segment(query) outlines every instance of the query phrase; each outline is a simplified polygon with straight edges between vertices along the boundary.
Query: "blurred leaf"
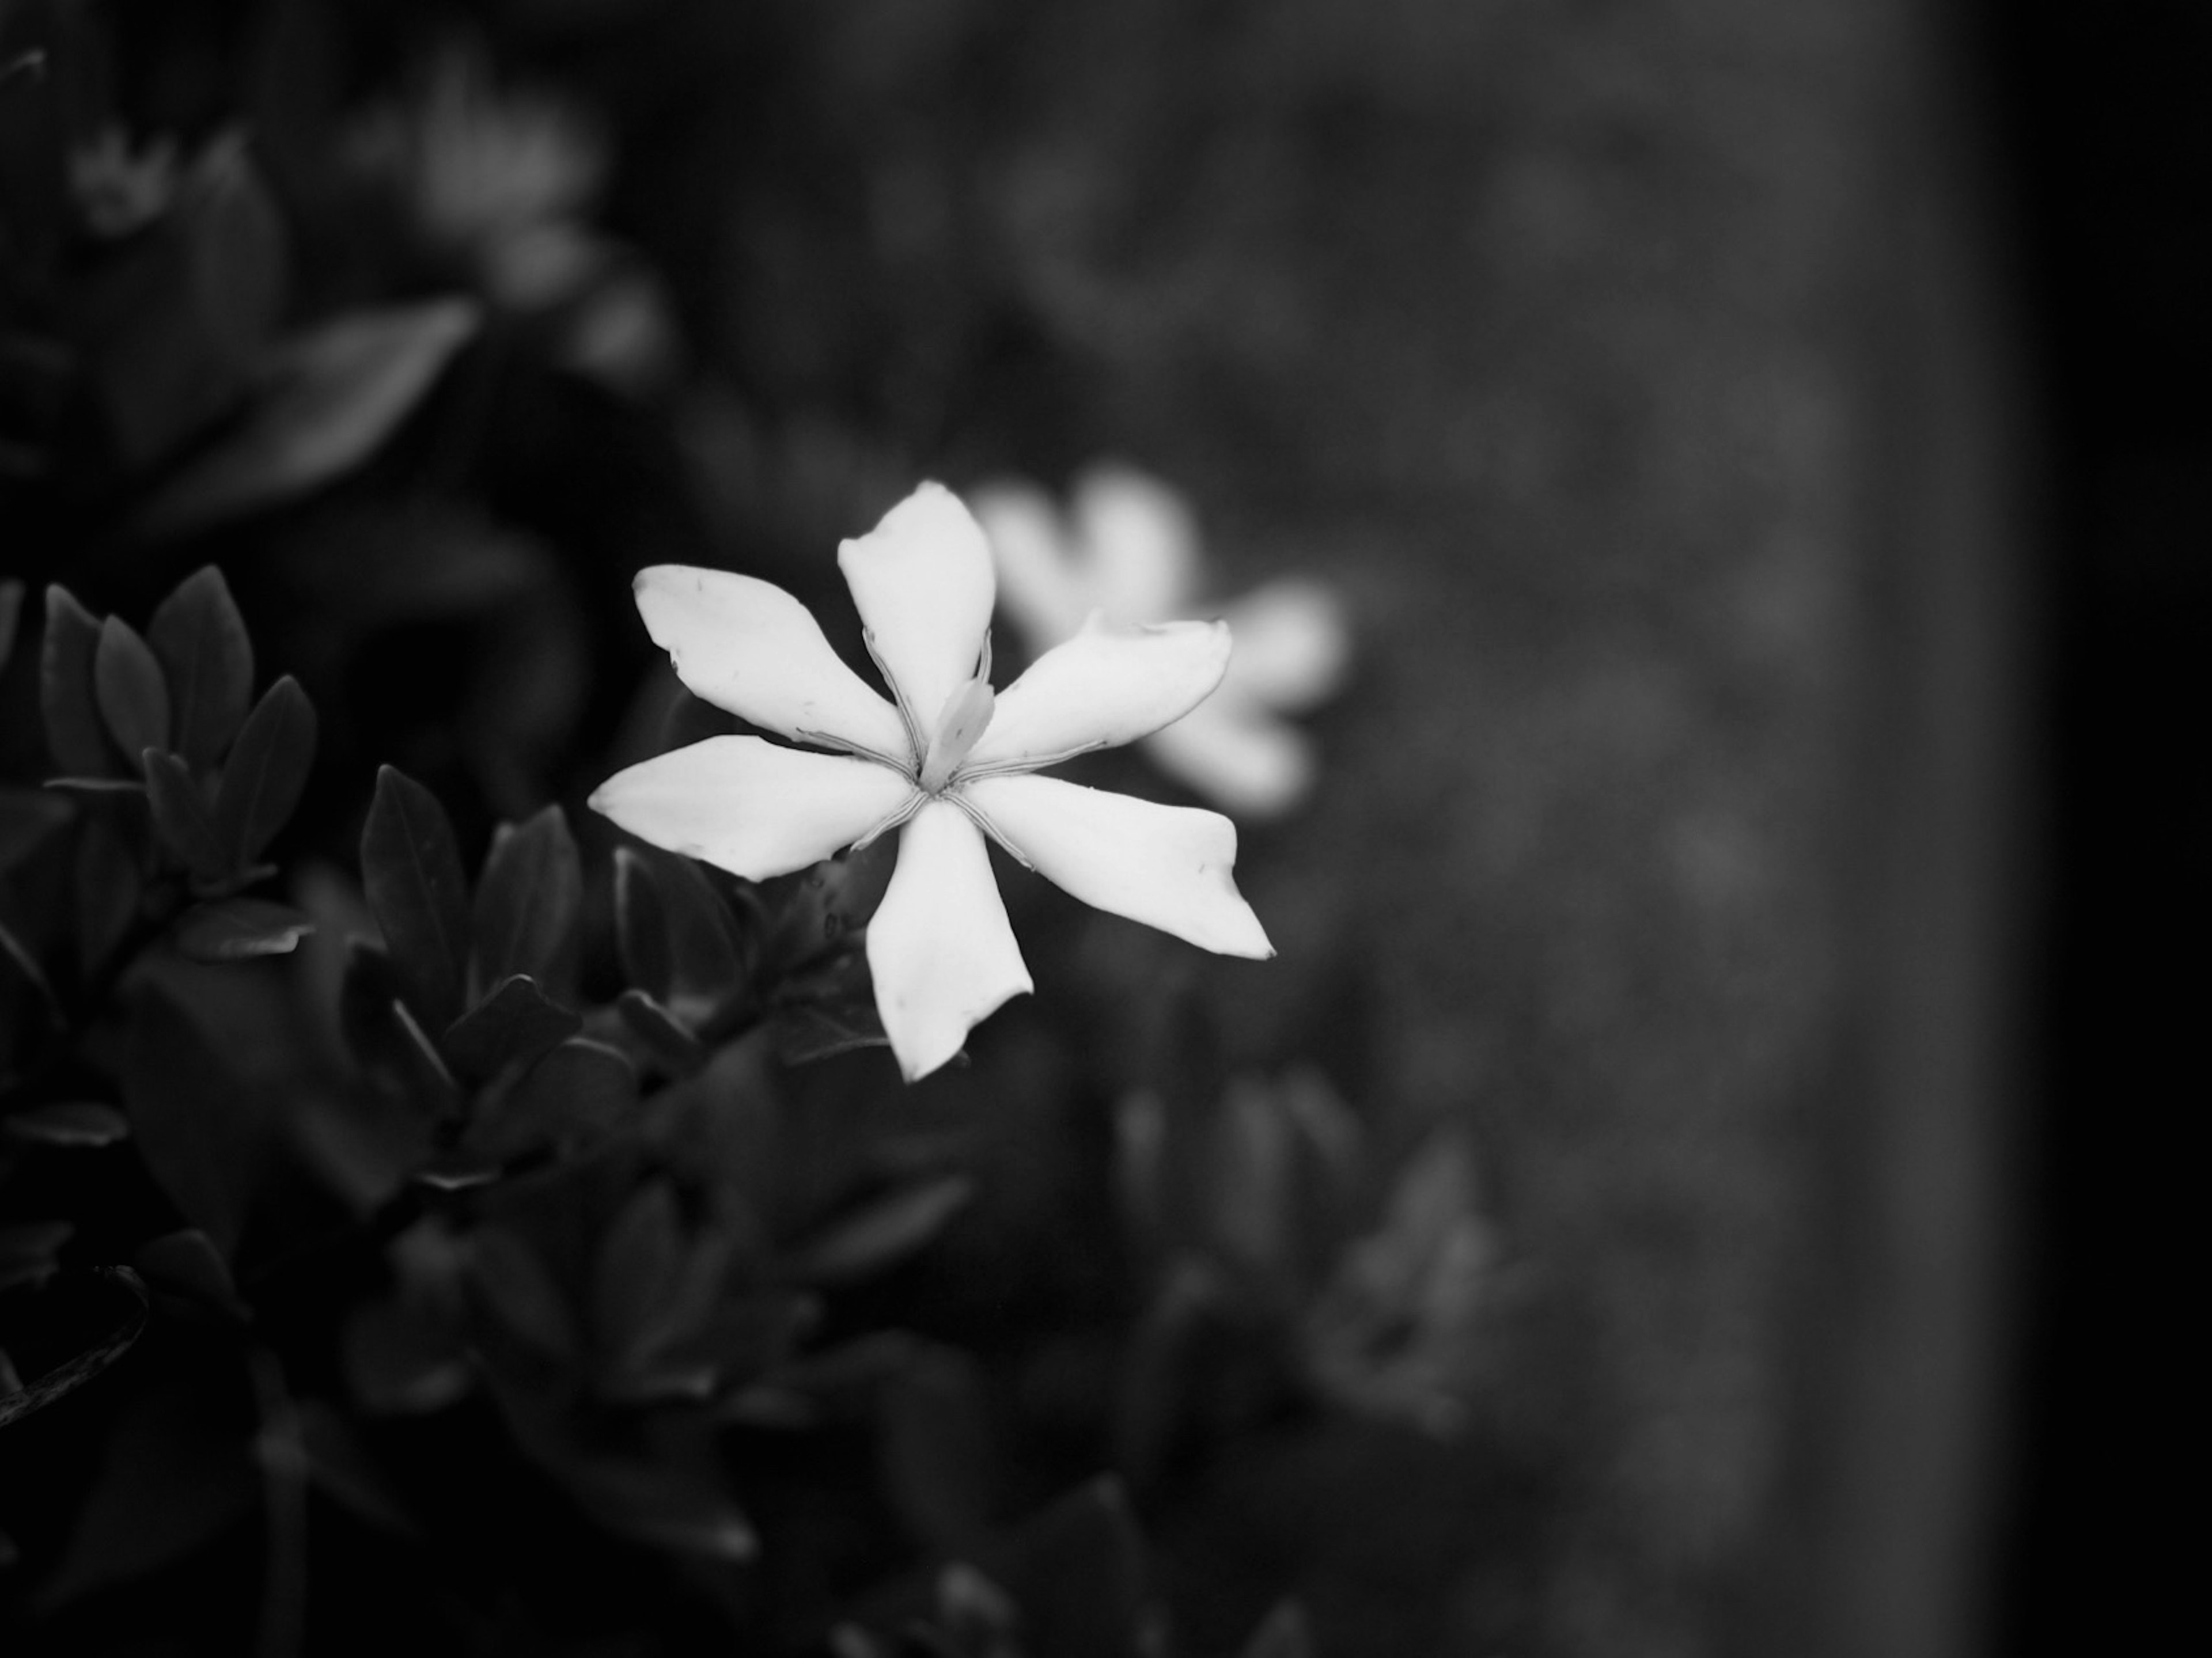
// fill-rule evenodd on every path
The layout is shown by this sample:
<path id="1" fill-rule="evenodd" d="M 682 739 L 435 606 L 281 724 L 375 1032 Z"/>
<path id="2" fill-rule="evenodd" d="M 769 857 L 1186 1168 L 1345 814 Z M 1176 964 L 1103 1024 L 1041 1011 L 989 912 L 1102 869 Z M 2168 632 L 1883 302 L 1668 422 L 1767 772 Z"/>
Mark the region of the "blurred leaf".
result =
<path id="1" fill-rule="evenodd" d="M 669 996 L 673 976 L 672 949 L 652 868 L 642 854 L 628 846 L 617 847 L 614 856 L 617 944 L 623 975 L 629 983 L 659 1001 Z"/>
<path id="2" fill-rule="evenodd" d="M 915 1540 L 934 1553 L 968 1553 L 984 1535 L 1000 1499 L 999 1458 L 984 1399 L 981 1375 L 974 1359 L 955 1349 L 934 1345 L 923 1347 L 885 1381 L 878 1397 L 878 1418 L 885 1493 Z"/>
<path id="3" fill-rule="evenodd" d="M 64 1559 L 40 1596 L 48 1607 L 75 1599 L 88 1589 L 137 1577 L 206 1547 L 246 1517 L 253 1507 L 258 1488 L 250 1452 L 251 1418 L 238 1398 L 240 1381 L 228 1370 L 173 1367 L 126 1406 L 105 1443 L 100 1467 L 79 1513 Z"/>
<path id="4" fill-rule="evenodd" d="M 267 1167 L 270 1136 L 261 1103 L 235 1074 L 189 1013 L 158 986 L 143 985 L 132 998 L 133 1025 L 123 1079 L 125 1100 L 137 1145 L 150 1172 L 189 1224 L 205 1232 L 226 1258 L 233 1254 Z"/>
<path id="5" fill-rule="evenodd" d="M 148 748 L 143 754 L 148 799 L 155 828 L 163 844 L 187 870 L 196 882 L 216 883 L 233 872 L 233 867 L 204 797 L 183 760 L 157 748 Z"/>
<path id="6" fill-rule="evenodd" d="M 491 1157 L 509 1157 L 550 1145 L 572 1145 L 593 1140 L 635 1120 L 638 1101 L 638 1082 L 635 1069 L 617 1051 L 586 1038 L 573 1037 L 556 1047 L 505 1091 L 492 1090 L 480 1103 L 465 1137 L 470 1146 Z"/>
<path id="7" fill-rule="evenodd" d="M 29 1377 L 18 1376 L 19 1390 L 0 1398 L 0 1427 L 61 1398 L 106 1370 L 131 1348 L 144 1328 L 149 1307 L 143 1285 L 127 1267 L 100 1266 L 83 1277 L 99 1291 L 105 1304 L 96 1326 L 100 1333 L 62 1363 Z M 5 1284 L 5 1254 L 0 1254 L 0 1287 Z"/>
<path id="8" fill-rule="evenodd" d="M 459 1108 L 459 1090 L 421 1026 L 408 1011 L 396 971 L 386 952 L 367 940 L 348 940 L 346 966 L 339 990 L 339 1027 L 356 1060 L 375 1083 L 410 1101 L 416 1110 L 428 1116 L 447 1116 Z"/>
<path id="9" fill-rule="evenodd" d="M 555 1005 L 532 978 L 520 973 L 501 981 L 480 1003 L 448 1028 L 440 1046 L 456 1070 L 472 1081 L 489 1078 L 507 1066 L 527 1066 L 581 1029 L 581 1019 L 574 1011 Z"/>
<path id="10" fill-rule="evenodd" d="M 254 658 L 246 629 L 219 568 L 207 565 L 186 579 L 160 604 L 149 621 L 146 639 L 164 671 L 173 708 L 174 748 L 191 767 L 204 773 L 219 762 L 247 714 Z"/>
<path id="11" fill-rule="evenodd" d="M 191 225 L 196 295 L 211 332 L 234 361 L 250 362 L 264 350 L 283 309 L 287 286 L 284 231 L 278 212 L 249 155 L 243 134 L 221 133 L 206 145 L 195 163 L 182 204 Z"/>
<path id="12" fill-rule="evenodd" d="M 653 1180 L 641 1186 L 618 1212 L 602 1238 L 593 1268 L 591 1290 L 592 1326 L 608 1359 L 617 1372 L 628 1372 L 679 1332 L 670 1328 L 670 1313 L 683 1299 L 685 1248 L 675 1192 L 665 1180 Z"/>
<path id="13" fill-rule="evenodd" d="M 252 1315 L 240 1295 L 230 1269 L 208 1235 L 197 1228 L 185 1228 L 149 1240 L 137 1251 L 135 1263 L 150 1288 L 169 1293 L 228 1321 L 244 1324 Z"/>
<path id="14" fill-rule="evenodd" d="M 46 589 L 46 629 L 41 647 L 40 689 L 42 715 L 51 755 L 59 772 L 91 777 L 112 775 L 115 771 L 95 696 L 93 669 L 101 633 L 100 625 L 66 589 L 54 584 Z"/>
<path id="15" fill-rule="evenodd" d="M 519 827 L 504 825 L 496 832 L 479 878 L 472 918 L 477 963 L 483 983 L 493 984 L 513 975 L 528 975 L 557 995 L 573 987 L 575 968 L 575 926 L 583 894 L 577 849 L 558 805 L 548 805 Z"/>
<path id="16" fill-rule="evenodd" d="M 40 1284 L 58 1270 L 58 1253 L 74 1234 L 75 1228 L 70 1222 L 56 1220 L 0 1226 L 0 1291 L 21 1284 Z"/>
<path id="17" fill-rule="evenodd" d="M 748 1562 L 758 1555 L 758 1535 L 719 1481 L 711 1454 L 702 1453 L 653 1462 L 597 1458 L 568 1465 L 561 1471 L 571 1488 L 599 1521 L 617 1533 L 674 1553 L 725 1562 Z"/>
<path id="18" fill-rule="evenodd" d="M 261 367 L 258 389 L 240 426 L 173 477 L 145 508 L 140 526 L 149 533 L 173 534 L 289 501 L 330 483 L 367 460 L 413 410 L 453 355 L 478 330 L 482 309 L 473 299 L 455 296 L 344 314 L 281 342 Z"/>
<path id="19" fill-rule="evenodd" d="M 1159 1649 L 1161 1613 L 1151 1593 L 1147 1552 L 1119 1482 L 1102 1477 L 1066 1497 L 1017 1530 L 1002 1548 L 987 1552 L 982 1563 L 1012 1594 L 1024 1613 L 1033 1650 L 1061 1658 L 1137 1658 Z"/>
<path id="20" fill-rule="evenodd" d="M 232 896 L 198 904 L 183 914 L 174 925 L 173 937 L 179 951 L 194 961 L 214 965 L 293 952 L 301 938 L 312 931 L 314 924 L 307 915 L 286 905 L 246 896 Z"/>
<path id="21" fill-rule="evenodd" d="M 429 1029 L 443 1030 L 460 1015 L 470 944 L 466 882 L 450 823 L 434 795 L 391 766 L 382 767 L 362 837 L 361 854 L 365 893 L 410 1007 Z"/>
<path id="22" fill-rule="evenodd" d="M 926 1246 L 972 1195 L 973 1181 L 957 1174 L 906 1187 L 862 1204 L 799 1245 L 791 1252 L 790 1268 L 800 1280 L 815 1283 L 840 1283 L 879 1272 Z"/>
<path id="23" fill-rule="evenodd" d="M 148 749 L 167 749 L 169 738 L 169 696 L 161 666 L 145 641 L 121 617 L 110 616 L 102 622 L 94 661 L 94 695 L 107 729 L 122 754 L 137 756 Z"/>
<path id="24" fill-rule="evenodd" d="M 213 810 L 219 833 L 233 859 L 240 865 L 252 862 L 289 818 L 307 780 L 316 748 L 317 721 L 313 705 L 289 674 L 273 683 L 248 715 L 225 764 Z"/>
<path id="25" fill-rule="evenodd" d="M 941 1569 L 937 1584 L 934 1627 L 923 1631 L 958 1658 L 1022 1658 L 1026 1649 L 1019 1609 L 1006 1592 L 964 1560 L 953 1560 Z"/>
<path id="26" fill-rule="evenodd" d="M 20 621 L 21 601 L 25 590 L 24 584 L 20 580 L 10 579 L 0 581 L 0 671 L 3 671 L 12 658 Z"/>
<path id="27" fill-rule="evenodd" d="M 470 1237 L 468 1258 L 471 1277 L 488 1307 L 507 1328 L 544 1353 L 563 1358 L 575 1357 L 580 1347 L 574 1315 L 562 1291 L 534 1249 L 513 1232 L 494 1223 L 480 1225 Z"/>
<path id="28" fill-rule="evenodd" d="M 297 1405 L 298 1428 L 310 1478 L 316 1486 L 357 1516 L 403 1536 L 416 1537 L 420 1532 L 400 1497 L 374 1465 L 348 1419 L 327 1400 L 306 1400 Z"/>
<path id="29" fill-rule="evenodd" d="M 70 1147 L 96 1147 L 108 1145 L 128 1136 L 129 1121 L 114 1107 L 96 1102 L 70 1101 L 33 1106 L 0 1120 L 0 1129 L 20 1139 L 34 1144 Z"/>
<path id="30" fill-rule="evenodd" d="M 682 1021 L 695 1029 L 739 987 L 744 977 L 741 948 L 727 908 L 693 860 L 667 853 L 622 847 L 617 853 L 617 940 L 631 983 L 653 995 Z"/>
<path id="31" fill-rule="evenodd" d="M 623 991 L 616 1002 L 617 1013 L 663 1071 L 672 1077 L 682 1078 L 693 1074 L 705 1064 L 712 1051 L 689 1031 L 670 1011 L 644 991 L 633 988 Z"/>
<path id="32" fill-rule="evenodd" d="M 464 1397 L 473 1382 L 465 1351 L 450 1331 L 425 1311 L 398 1300 L 375 1300 L 359 1306 L 345 1326 L 341 1354 L 349 1390 L 363 1409 L 379 1414 L 422 1414 L 441 1409 Z"/>
<path id="33" fill-rule="evenodd" d="M 46 790 L 0 786 L 0 872 L 4 872 L 32 853 L 52 834 L 76 815 L 76 805 L 65 795 Z"/>
<path id="34" fill-rule="evenodd" d="M 1269 1612 L 1242 1649 L 1241 1658 L 1312 1658 L 1314 1647 L 1309 1623 L 1301 1606 L 1296 1600 L 1284 1600 Z"/>

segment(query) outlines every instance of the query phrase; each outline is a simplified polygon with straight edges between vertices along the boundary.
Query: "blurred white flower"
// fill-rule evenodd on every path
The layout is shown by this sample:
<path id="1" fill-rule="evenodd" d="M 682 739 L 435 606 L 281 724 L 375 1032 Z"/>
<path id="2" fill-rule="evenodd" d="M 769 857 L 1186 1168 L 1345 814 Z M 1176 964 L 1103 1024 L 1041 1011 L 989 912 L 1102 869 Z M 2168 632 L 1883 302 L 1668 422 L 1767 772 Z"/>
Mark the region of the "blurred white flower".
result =
<path id="1" fill-rule="evenodd" d="M 1079 477 L 1065 515 L 1042 490 L 1026 483 L 998 483 L 974 492 L 970 501 L 992 544 L 1004 610 L 1031 648 L 1042 652 L 1071 635 L 1094 609 L 1116 623 L 1143 623 L 1212 610 L 1229 623 L 1237 647 L 1219 690 L 1189 716 L 1144 741 L 1155 762 L 1218 805 L 1253 819 L 1278 817 L 1297 805 L 1313 784 L 1316 764 L 1311 740 L 1283 717 L 1316 707 L 1338 689 L 1348 662 L 1349 638 L 1341 601 L 1328 586 L 1310 578 L 1280 577 L 1225 604 L 1203 604 L 1201 544 L 1192 512 L 1182 495 L 1161 481 L 1130 468 L 1101 465 Z"/>
<path id="2" fill-rule="evenodd" d="M 1137 739 L 1186 714 L 1218 684 L 1230 652 L 1229 629 L 1217 622 L 1121 629 L 1095 619 L 1040 659 L 1002 695 L 991 690 L 988 628 L 995 590 L 989 548 L 970 513 L 943 487 L 925 483 L 865 537 L 843 543 L 838 557 L 891 701 L 879 695 L 836 657 L 810 614 L 784 590 L 746 576 L 671 565 L 642 571 L 635 589 L 647 628 L 693 693 L 806 750 L 749 737 L 716 737 L 629 768 L 601 785 L 590 804 L 640 838 L 757 880 L 794 871 L 899 829 L 897 866 L 866 935 L 878 1012 L 905 1077 L 916 1080 L 954 1057 L 972 1026 L 1031 984 L 990 869 L 985 836 L 1079 899 L 1221 953 L 1264 959 L 1273 950 L 1234 883 L 1235 826 L 1209 811 L 1165 806 L 1030 774 L 1078 754 Z"/>
<path id="3" fill-rule="evenodd" d="M 675 343 L 660 286 L 633 251 L 589 222 L 609 167 L 609 146 L 603 128 L 578 105 L 549 90 L 499 84 L 479 52 L 456 45 L 434 58 L 407 98 L 374 107 L 356 122 L 346 139 L 349 161 L 362 173 L 393 188 L 425 241 L 466 265 L 487 298 L 509 311 L 530 315 L 573 307 L 563 341 L 570 366 L 624 390 L 639 391 L 663 374 Z"/>

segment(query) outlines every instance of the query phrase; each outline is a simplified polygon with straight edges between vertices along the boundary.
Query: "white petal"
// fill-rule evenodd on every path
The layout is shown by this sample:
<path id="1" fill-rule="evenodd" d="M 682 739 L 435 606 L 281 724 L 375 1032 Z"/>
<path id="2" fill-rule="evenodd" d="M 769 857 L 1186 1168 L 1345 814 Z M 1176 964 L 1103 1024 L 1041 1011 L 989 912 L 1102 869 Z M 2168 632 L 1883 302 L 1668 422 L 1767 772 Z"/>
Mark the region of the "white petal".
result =
<path id="1" fill-rule="evenodd" d="M 1034 653 L 1040 653 L 1074 635 L 1097 601 L 1088 592 L 1073 547 L 1054 505 L 1042 491 L 1025 483 L 996 483 L 969 492 L 967 502 L 990 543 L 997 578 L 997 604 Z"/>
<path id="2" fill-rule="evenodd" d="M 940 1066 L 959 1052 L 969 1029 L 1012 997 L 1033 988 L 1000 896 L 983 835 L 957 805 L 933 799 L 902 829 L 896 872 L 866 932 L 866 948 L 880 1016 L 904 1077 L 912 1083 Z"/>
<path id="3" fill-rule="evenodd" d="M 1074 638 L 1045 653 L 998 698 L 991 722 L 969 757 L 972 767 L 1025 761 L 1042 763 L 1078 751 L 1132 742 L 1180 719 L 1201 702 L 1220 682 L 1231 657 L 1229 629 L 1219 623 L 1176 623 L 1146 628 L 1115 627 L 1096 613 Z"/>
<path id="4" fill-rule="evenodd" d="M 1194 808 L 1167 806 L 1031 774 L 981 780 L 964 786 L 963 791 L 1022 859 L 1062 889 L 1094 907 L 1152 926 L 1215 952 L 1264 959 L 1274 953 L 1257 918 L 1236 889 L 1232 872 L 1237 841 L 1236 826 L 1218 814 Z"/>
<path id="5" fill-rule="evenodd" d="M 1196 586 L 1200 542 L 1194 515 L 1181 495 L 1159 480 L 1130 468 L 1103 465 L 1090 471 L 1076 483 L 1072 515 L 1088 562 L 1094 603 L 1115 620 L 1130 623 L 1155 622 L 1188 613 L 1188 598 Z"/>
<path id="6" fill-rule="evenodd" d="M 905 776 L 870 761 L 781 748 L 758 738 L 721 736 L 678 750 L 627 768 L 602 783 L 589 805 L 641 839 L 757 880 L 806 867 L 852 844 L 896 813 L 915 792 Z"/>
<path id="7" fill-rule="evenodd" d="M 1286 577 L 1267 583 L 1224 609 L 1237 644 L 1228 679 L 1238 693 L 1279 709 L 1293 711 L 1313 707 L 1333 695 L 1340 684 L 1348 665 L 1351 641 L 1342 602 L 1333 588 L 1310 578 Z"/>
<path id="8" fill-rule="evenodd" d="M 653 640 L 668 652 L 681 679 L 695 694 L 758 726 L 796 740 L 808 732 L 826 733 L 903 760 L 910 746 L 897 712 L 837 657 L 807 610 L 783 589 L 745 575 L 680 566 L 657 566 L 641 571 L 634 582 L 638 608 Z"/>
<path id="9" fill-rule="evenodd" d="M 1315 768 L 1310 741 L 1295 727 L 1243 699 L 1231 697 L 1226 687 L 1186 717 L 1144 740 L 1144 750 L 1157 764 L 1213 804 L 1240 818 L 1256 821 L 1279 817 L 1297 805 L 1311 787 Z"/>
<path id="10" fill-rule="evenodd" d="M 975 674 L 989 624 L 995 589 L 990 553 L 982 531 L 957 497 L 940 485 L 926 483 L 891 511 L 868 536 L 842 542 L 838 558 L 878 659 L 924 736 L 934 728 L 951 695 Z"/>

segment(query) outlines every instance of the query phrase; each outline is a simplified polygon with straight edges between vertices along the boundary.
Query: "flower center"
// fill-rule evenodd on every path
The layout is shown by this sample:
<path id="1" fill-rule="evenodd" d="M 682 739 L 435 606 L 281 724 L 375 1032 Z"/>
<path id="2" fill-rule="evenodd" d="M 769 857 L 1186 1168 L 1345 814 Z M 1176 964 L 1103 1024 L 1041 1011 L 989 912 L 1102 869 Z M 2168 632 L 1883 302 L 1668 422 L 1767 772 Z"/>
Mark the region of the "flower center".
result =
<path id="1" fill-rule="evenodd" d="M 948 699 L 933 733 L 916 781 L 925 794 L 940 794 L 988 728 L 996 702 L 988 679 L 980 676 L 962 684 Z"/>

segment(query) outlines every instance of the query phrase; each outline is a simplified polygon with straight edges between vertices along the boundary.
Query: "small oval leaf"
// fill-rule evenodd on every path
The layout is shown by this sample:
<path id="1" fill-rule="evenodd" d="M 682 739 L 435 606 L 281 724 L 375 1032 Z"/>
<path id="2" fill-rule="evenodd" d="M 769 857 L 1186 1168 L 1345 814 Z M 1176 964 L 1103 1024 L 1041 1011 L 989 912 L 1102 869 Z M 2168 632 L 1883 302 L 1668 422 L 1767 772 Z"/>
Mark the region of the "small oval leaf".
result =
<path id="1" fill-rule="evenodd" d="M 559 806 L 550 805 L 520 826 L 501 826 L 485 860 L 475 897 L 471 924 L 480 981 L 488 985 L 515 975 L 529 975 L 558 994 L 570 987 L 574 976 L 576 920 L 582 898 L 580 865 L 575 845 Z"/>
<path id="2" fill-rule="evenodd" d="M 197 881 L 217 882 L 233 872 L 233 865 L 201 790 L 181 758 L 161 750 L 149 747 L 143 755 L 148 795 L 155 825 L 165 847 Z"/>
<path id="3" fill-rule="evenodd" d="M 94 665 L 100 635 L 100 624 L 65 588 L 53 584 L 46 592 L 46 627 L 40 655 L 41 711 L 50 752 L 60 772 L 89 777 L 112 775 L 118 770 L 109 749 L 94 693 Z"/>
<path id="4" fill-rule="evenodd" d="M 367 902 L 380 928 L 406 998 L 427 1028 L 442 1031 L 459 1016 L 470 945 L 466 885 L 451 823 L 434 794 L 391 766 L 382 768 L 362 841 L 362 863 Z"/>
<path id="5" fill-rule="evenodd" d="M 146 641 L 164 671 L 170 696 L 175 749 L 195 769 L 209 770 L 217 763 L 248 714 L 254 658 L 245 624 L 220 570 L 209 565 L 192 574 L 164 599 L 149 619 Z"/>
<path id="6" fill-rule="evenodd" d="M 94 673 L 96 699 L 105 723 L 118 748 L 125 755 L 137 755 L 148 748 L 167 748 L 169 739 L 170 701 L 165 677 L 160 664 L 143 638 L 118 616 L 111 616 L 103 620 L 94 653 Z"/>
<path id="7" fill-rule="evenodd" d="M 179 918 L 173 935 L 179 950 L 192 960 L 213 965 L 290 953 L 314 926 L 310 916 L 283 904 L 250 897 L 233 896 L 198 904 Z"/>
<path id="8" fill-rule="evenodd" d="M 289 819 L 307 780 L 316 749 L 317 720 L 312 705 L 295 679 L 288 675 L 276 681 L 263 695 L 240 731 L 223 770 L 214 807 L 216 822 L 231 856 L 242 865 L 257 857 Z"/>

